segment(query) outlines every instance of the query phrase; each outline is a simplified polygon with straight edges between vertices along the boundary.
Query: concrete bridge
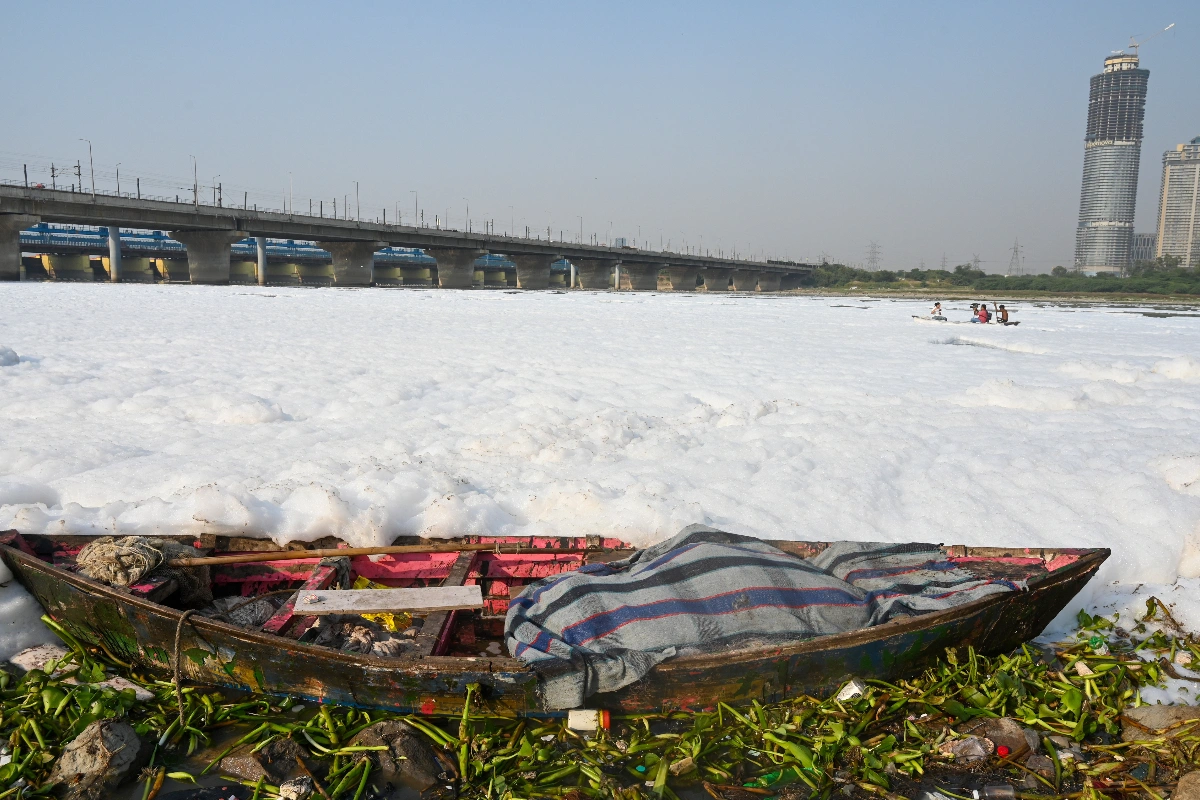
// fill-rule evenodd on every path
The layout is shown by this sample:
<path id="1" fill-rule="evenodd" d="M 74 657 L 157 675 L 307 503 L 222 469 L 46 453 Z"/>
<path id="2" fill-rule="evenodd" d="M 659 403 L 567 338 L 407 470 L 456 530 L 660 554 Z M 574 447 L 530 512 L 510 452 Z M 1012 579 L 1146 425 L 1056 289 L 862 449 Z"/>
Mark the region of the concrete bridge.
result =
<path id="1" fill-rule="evenodd" d="M 89 226 L 64 226 L 41 223 L 21 231 L 22 281 L 109 281 L 111 273 L 109 228 Z M 126 231 L 120 231 L 121 282 L 191 282 L 185 245 L 160 231 Z M 333 284 L 332 253 L 307 242 L 269 239 L 265 245 L 267 285 L 327 286 Z M 375 283 L 381 286 L 405 285 L 405 274 L 409 285 L 431 285 L 430 270 L 436 269 L 436 261 L 419 249 L 388 247 L 374 253 Z M 475 285 L 496 288 L 516 286 L 515 264 L 503 256 L 487 253 L 475 261 Z M 251 237 L 231 245 L 230 284 L 252 284 L 257 282 L 257 241 Z M 570 264 L 561 260 L 551 266 L 551 285 L 566 289 Z"/>
<path id="2" fill-rule="evenodd" d="M 184 246 L 190 283 L 227 284 L 235 279 L 234 246 L 251 237 L 256 241 L 255 279 L 264 284 L 269 280 L 269 238 L 310 242 L 331 255 L 331 283 L 341 286 L 369 286 L 378 283 L 435 285 L 444 288 L 470 288 L 475 285 L 478 259 L 488 255 L 502 255 L 513 264 L 518 288 L 549 289 L 553 264 L 565 258 L 571 265 L 570 285 L 588 289 L 627 288 L 637 290 L 693 291 L 702 284 L 707 291 L 773 291 L 794 286 L 811 267 L 807 265 L 774 263 L 467 232 L 214 205 L 128 198 L 109 195 L 0 185 L 0 280 L 19 280 L 22 272 L 21 231 L 40 222 L 92 225 L 108 228 L 109 252 L 106 270 L 109 281 L 122 281 L 124 252 L 119 228 L 169 231 L 171 238 Z M 420 249 L 433 262 L 428 266 L 396 266 L 385 278 L 383 258 L 377 267 L 377 253 L 386 248 Z"/>

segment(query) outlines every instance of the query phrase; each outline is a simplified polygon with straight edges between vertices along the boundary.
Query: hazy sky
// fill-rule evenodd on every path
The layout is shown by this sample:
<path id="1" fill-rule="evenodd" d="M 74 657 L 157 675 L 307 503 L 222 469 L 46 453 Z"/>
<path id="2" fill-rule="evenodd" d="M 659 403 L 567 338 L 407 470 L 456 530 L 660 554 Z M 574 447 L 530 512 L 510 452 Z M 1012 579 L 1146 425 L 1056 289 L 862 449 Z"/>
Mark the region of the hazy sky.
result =
<path id="1" fill-rule="evenodd" d="M 147 190 L 170 195 L 191 184 L 192 155 L 196 155 L 201 185 L 221 181 L 226 199 L 280 207 L 292 179 L 296 210 L 307 210 L 308 198 L 352 197 L 358 180 L 364 217 L 398 207 L 410 223 L 415 189 L 428 221 L 448 211 L 452 225 L 461 228 L 469 201 L 472 222 L 569 232 L 621 236 L 703 245 L 783 257 L 863 261 L 869 240 L 878 240 L 888 269 L 961 263 L 977 252 L 988 270 L 1004 271 L 1014 237 L 1020 237 L 1031 272 L 1072 262 L 1089 79 L 1109 52 L 1175 21 L 1176 28 L 1142 48 L 1142 65 L 1151 71 L 1136 228 L 1154 229 L 1162 151 L 1200 134 L 1200 2 L 1090 2 L 1082 3 L 485 3 L 6 3 L 0 33 L 0 177 L 19 177 L 22 162 L 88 161 L 84 136 L 93 140 L 99 183 L 110 186 L 119 161 L 123 190 L 140 174 Z"/>

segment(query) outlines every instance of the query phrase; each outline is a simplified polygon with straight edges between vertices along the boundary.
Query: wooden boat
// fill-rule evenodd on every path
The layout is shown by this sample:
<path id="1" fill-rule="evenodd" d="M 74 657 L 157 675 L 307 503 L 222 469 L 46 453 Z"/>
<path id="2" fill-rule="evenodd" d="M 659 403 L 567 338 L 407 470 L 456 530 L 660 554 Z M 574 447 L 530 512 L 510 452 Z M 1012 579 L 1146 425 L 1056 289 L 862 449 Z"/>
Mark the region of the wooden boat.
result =
<path id="1" fill-rule="evenodd" d="M 409 654 L 393 658 L 344 652 L 296 640 L 313 621 L 294 609 L 295 593 L 264 628 L 272 633 L 193 615 L 180 624 L 182 611 L 172 606 L 173 580 L 152 579 L 125 589 L 111 587 L 75 572 L 74 555 L 93 537 L 22 535 L 12 531 L 0 535 L 0 554 L 18 579 L 38 600 L 50 616 L 79 639 L 149 673 L 170 677 L 176 666 L 173 652 L 177 627 L 181 636 L 179 669 L 187 681 L 334 703 L 433 714 L 460 713 L 468 684 L 479 683 L 482 706 L 496 713 L 555 716 L 541 702 L 536 674 L 500 649 L 508 600 L 527 583 L 586 564 L 625 557 L 631 549 L 616 539 L 470 537 L 450 542 L 426 542 L 460 550 L 350 558 L 352 573 L 390 587 L 480 585 L 485 602 L 481 610 L 430 613 Z M 949 647 L 971 645 L 984 654 L 1005 653 L 1040 633 L 1080 590 L 1109 555 L 1107 549 L 1023 549 L 946 546 L 945 555 L 978 575 L 1027 581 L 1027 590 L 993 595 L 946 611 L 894 620 L 875 627 L 778 646 L 676 657 L 661 664 L 642 680 L 619 691 L 589 698 L 589 706 L 623 712 L 712 709 L 719 699 L 729 703 L 770 702 L 798 694 L 829 691 L 852 675 L 890 679 L 919 671 Z M 254 596 L 268 590 L 324 588 L 332 576 L 316 557 L 210 567 L 214 594 Z M 278 551 L 262 539 L 205 536 L 172 538 L 215 554 Z M 773 547 L 808 558 L 825 548 L 821 542 L 771 541 Z M 336 546 L 328 539 L 313 546 Z"/>

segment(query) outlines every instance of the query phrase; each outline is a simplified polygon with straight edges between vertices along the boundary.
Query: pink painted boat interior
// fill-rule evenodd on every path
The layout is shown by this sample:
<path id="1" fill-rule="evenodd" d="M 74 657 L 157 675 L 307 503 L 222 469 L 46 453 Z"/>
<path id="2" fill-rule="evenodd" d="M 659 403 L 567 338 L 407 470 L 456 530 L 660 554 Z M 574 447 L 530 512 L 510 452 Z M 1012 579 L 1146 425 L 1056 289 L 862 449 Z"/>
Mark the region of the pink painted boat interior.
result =
<path id="1" fill-rule="evenodd" d="M 519 552 L 467 551 L 462 554 L 469 559 L 461 584 L 481 586 L 485 607 L 475 611 L 455 611 L 444 616 L 432 655 L 462 656 L 499 655 L 503 652 L 503 626 L 510 599 L 517 596 L 526 585 L 553 575 L 575 570 L 586 563 L 614 560 L 628 556 L 633 548 L 616 538 L 524 537 L 465 537 L 461 542 L 521 548 Z M 329 586 L 336 575 L 330 567 L 318 568 L 319 558 L 303 558 L 217 566 L 210 569 L 214 597 L 235 595 L 244 597 Z M 351 557 L 350 562 L 351 581 L 361 576 L 381 586 L 399 588 L 441 586 L 460 562 L 458 551 Z M 1075 563 L 1087 550 L 1001 550 L 946 547 L 948 559 L 983 576 L 1034 579 Z M 296 639 L 313 624 L 314 618 L 293 614 L 290 599 L 278 615 L 261 629 Z M 75 557 L 87 540 L 55 536 L 49 558 L 44 551 L 38 555 L 63 569 L 75 571 Z M 154 579 L 130 587 L 132 593 L 172 606 L 171 588 Z M 775 541 L 771 543 L 800 556 L 812 555 L 825 547 L 817 543 Z M 208 549 L 211 555 L 225 555 L 227 551 Z M 578 552 L 542 552 L 538 550 L 574 550 Z M 240 549 L 235 552 L 244 554 L 256 551 Z"/>

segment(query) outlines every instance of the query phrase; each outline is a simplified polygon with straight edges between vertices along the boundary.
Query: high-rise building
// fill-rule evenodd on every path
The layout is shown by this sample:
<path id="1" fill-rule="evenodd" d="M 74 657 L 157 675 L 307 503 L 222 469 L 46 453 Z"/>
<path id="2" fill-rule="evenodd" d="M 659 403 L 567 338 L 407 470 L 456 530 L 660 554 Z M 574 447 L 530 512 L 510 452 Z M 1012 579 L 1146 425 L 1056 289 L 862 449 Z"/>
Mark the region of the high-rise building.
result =
<path id="1" fill-rule="evenodd" d="M 1130 262 L 1144 112 L 1149 71 L 1140 68 L 1137 54 L 1122 53 L 1106 57 L 1103 72 L 1091 77 L 1085 146 L 1085 155 L 1074 265 L 1076 269 L 1094 272 L 1114 272 L 1126 269 Z"/>
<path id="2" fill-rule="evenodd" d="M 1181 144 L 1163 155 L 1163 172 L 1159 206 L 1156 257 L 1170 255 L 1179 257 L 1183 266 L 1200 268 L 1200 182 L 1200 136 L 1185 144 Z"/>
<path id="3" fill-rule="evenodd" d="M 1131 253 L 1131 262 L 1135 264 L 1142 261 L 1153 261 L 1156 257 L 1156 250 L 1157 238 L 1156 234 L 1150 233 L 1138 233 L 1134 232 L 1132 240 Z"/>

